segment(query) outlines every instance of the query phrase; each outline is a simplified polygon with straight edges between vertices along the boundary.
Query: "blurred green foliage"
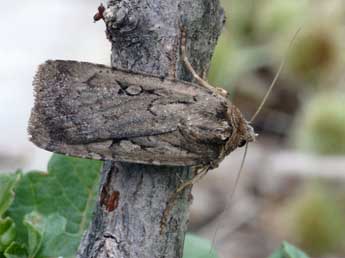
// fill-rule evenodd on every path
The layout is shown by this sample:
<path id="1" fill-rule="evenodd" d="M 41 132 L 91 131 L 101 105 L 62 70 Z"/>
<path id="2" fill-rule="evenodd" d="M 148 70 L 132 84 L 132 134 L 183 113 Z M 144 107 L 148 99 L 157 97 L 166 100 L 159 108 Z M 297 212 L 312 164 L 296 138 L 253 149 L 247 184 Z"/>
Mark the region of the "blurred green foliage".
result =
<path id="1" fill-rule="evenodd" d="M 258 67 L 270 64 L 274 67 L 278 65 L 294 32 L 301 27 L 302 31 L 297 39 L 296 46 L 291 52 L 291 62 L 288 67 L 290 71 L 289 76 L 299 78 L 307 70 L 315 70 L 320 71 L 330 69 L 329 65 L 337 63 L 339 56 L 344 60 L 343 45 L 343 39 L 345 32 L 342 28 L 345 14 L 341 10 L 345 9 L 345 2 L 337 0 L 323 1 L 299 0 L 235 0 L 231 1 L 223 0 L 222 4 L 227 15 L 227 22 L 215 53 L 210 73 L 210 80 L 218 82 L 230 82 L 243 76 L 242 71 L 252 72 Z M 316 72 L 311 75 L 314 83 L 316 78 L 320 79 L 320 75 Z"/>
<path id="2" fill-rule="evenodd" d="M 288 60 L 288 68 L 291 74 L 300 79 L 306 84 L 309 82 L 312 86 L 317 86 L 323 88 L 328 85 L 321 85 L 324 83 L 323 78 L 326 78 L 333 73 L 331 71 L 335 69 L 338 62 L 339 55 L 339 51 L 336 39 L 335 39 L 330 27 L 320 28 L 319 26 L 314 28 L 310 28 L 297 38 L 294 50 L 291 54 Z"/>
<path id="3" fill-rule="evenodd" d="M 301 149 L 315 153 L 332 155 L 330 154 L 345 154 L 345 94 L 341 92 L 323 92 L 311 97 L 311 98 L 305 105 L 304 109 L 296 123 L 295 135 L 294 140 L 296 146 Z"/>
<path id="4" fill-rule="evenodd" d="M 231 98 L 241 97 L 235 103 L 241 105 L 239 101 L 243 101 L 249 98 L 252 105 L 246 112 L 253 113 L 264 95 L 284 56 L 288 54 L 286 66 L 275 89 L 263 111 L 267 115 L 267 119 L 276 118 L 276 121 L 268 121 L 263 118 L 261 122 L 266 124 L 283 123 L 274 127 L 286 129 L 280 134 L 291 137 L 291 121 L 295 120 L 297 125 L 292 137 L 295 141 L 297 136 L 298 147 L 313 152 L 325 154 L 345 153 L 344 114 L 344 98 L 340 96 L 345 90 L 345 86 L 343 82 L 343 73 L 345 61 L 345 32 L 344 28 L 345 20 L 345 1 L 339 0 L 324 1 L 320 0 L 221 0 L 227 15 L 227 21 L 213 58 L 209 75 L 209 79 L 212 84 L 226 88 L 230 93 Z M 300 27 L 301 29 L 292 49 L 287 53 L 287 48 L 294 34 Z M 282 103 L 275 106 L 269 106 L 270 103 Z M 296 106 L 286 108 L 289 102 Z M 322 93 L 326 91 L 333 91 L 329 95 Z M 279 82 L 284 82 L 284 91 Z M 256 128 L 265 128 L 257 123 Z M 244 102 L 243 107 L 248 106 L 248 102 Z"/>
<path id="5" fill-rule="evenodd" d="M 341 0 L 231 0 L 222 0 L 227 16 L 227 21 L 212 62 L 209 79 L 215 85 L 225 87 L 236 104 L 249 109 L 249 113 L 253 113 L 264 95 L 284 56 L 288 53 L 287 62 L 282 74 L 261 115 L 261 124 L 255 124 L 255 128 L 265 128 L 262 124 L 270 124 L 283 129 L 282 135 L 288 138 L 295 148 L 313 153 L 328 155 L 345 155 L 345 84 L 343 83 L 345 58 L 345 29 L 345 1 Z M 335 199 L 337 194 L 318 184 L 308 187 L 294 203 L 293 207 L 287 212 L 294 215 L 294 233 L 292 239 L 298 240 L 301 245 L 316 256 L 326 253 L 340 253 L 344 256 L 345 228 L 345 215 L 342 203 Z M 290 41 L 299 27 L 301 30 L 290 52 L 286 53 Z"/>
<path id="6" fill-rule="evenodd" d="M 269 258 L 308 258 L 308 257 L 305 253 L 293 246 L 287 242 L 284 242 L 279 249 L 272 254 Z"/>
<path id="7" fill-rule="evenodd" d="M 183 258 L 216 258 L 220 257 L 216 254 L 216 252 L 213 248 L 211 242 L 207 240 L 191 234 L 187 234 L 185 240 L 184 247 L 184 251 Z"/>
<path id="8" fill-rule="evenodd" d="M 307 186 L 292 202 L 287 212 L 291 220 L 292 238 L 296 241 L 306 250 L 311 254 L 321 256 L 319 255 L 334 253 L 340 253 L 344 254 L 345 240 L 345 212 L 343 203 L 336 199 L 337 193 L 326 184 L 319 182 L 314 182 Z"/>
<path id="9" fill-rule="evenodd" d="M 233 83 L 248 73 L 252 72 L 259 67 L 269 65 L 278 60 L 276 55 L 278 54 L 278 59 L 283 55 L 279 39 L 285 41 L 288 37 L 292 37 L 294 31 L 299 28 L 298 24 L 302 19 L 308 1 L 294 0 L 290 1 L 278 0 L 235 0 L 231 1 L 223 0 L 222 4 L 227 15 L 227 21 L 215 53 L 211 67 L 209 78 L 211 82 L 225 87 L 230 90 Z M 288 46 L 288 42 L 284 43 L 284 47 Z M 272 47 L 278 49 L 276 51 Z"/>
<path id="10" fill-rule="evenodd" d="M 97 192 L 100 168 L 102 163 L 97 161 L 75 158 L 54 154 L 48 165 L 48 173 L 33 171 L 23 174 L 19 172 L 12 174 L 0 174 L 0 258 L 22 258 L 33 257 L 37 258 L 52 257 L 73 257 L 76 251 L 83 233 L 87 228 L 92 214 Z"/>

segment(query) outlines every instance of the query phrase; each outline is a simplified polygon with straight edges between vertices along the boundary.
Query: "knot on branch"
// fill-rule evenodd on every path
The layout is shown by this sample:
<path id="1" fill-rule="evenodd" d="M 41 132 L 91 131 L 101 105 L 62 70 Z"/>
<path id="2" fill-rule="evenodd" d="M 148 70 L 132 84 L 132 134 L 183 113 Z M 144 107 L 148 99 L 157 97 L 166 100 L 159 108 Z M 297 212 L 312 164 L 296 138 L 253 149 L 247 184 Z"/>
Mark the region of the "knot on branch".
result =
<path id="1" fill-rule="evenodd" d="M 104 20 L 107 26 L 107 30 L 109 30 L 109 34 L 113 35 L 120 34 L 128 33 L 136 29 L 139 23 L 140 17 L 139 13 L 135 9 L 131 7 L 132 4 L 127 1 L 116 1 L 112 6 L 111 3 L 104 13 Z"/>

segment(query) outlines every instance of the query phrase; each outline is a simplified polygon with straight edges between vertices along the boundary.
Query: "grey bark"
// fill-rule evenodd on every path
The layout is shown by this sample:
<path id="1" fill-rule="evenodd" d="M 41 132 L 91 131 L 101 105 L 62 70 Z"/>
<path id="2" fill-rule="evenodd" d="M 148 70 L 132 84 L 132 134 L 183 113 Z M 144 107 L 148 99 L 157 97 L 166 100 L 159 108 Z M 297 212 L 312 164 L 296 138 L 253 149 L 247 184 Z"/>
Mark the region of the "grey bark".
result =
<path id="1" fill-rule="evenodd" d="M 169 167 L 146 165 L 139 165 L 109 161 L 104 164 L 98 202 L 91 226 L 80 246 L 78 257 L 128 257 L 152 258 L 156 257 L 177 258 L 182 257 L 183 244 L 188 220 L 188 207 L 191 199 L 190 188 L 186 189 L 181 194 L 176 194 L 176 190 L 180 183 L 191 178 L 193 173 L 190 167 Z M 224 16 L 218 0 L 121 0 L 111 0 L 108 5 L 105 17 L 108 37 L 112 43 L 112 66 L 115 68 L 173 78 L 190 80 L 191 76 L 186 71 L 180 61 L 179 51 L 180 45 L 180 25 L 186 26 L 188 37 L 188 50 L 192 64 L 200 75 L 207 71 L 211 56 L 224 21 Z"/>

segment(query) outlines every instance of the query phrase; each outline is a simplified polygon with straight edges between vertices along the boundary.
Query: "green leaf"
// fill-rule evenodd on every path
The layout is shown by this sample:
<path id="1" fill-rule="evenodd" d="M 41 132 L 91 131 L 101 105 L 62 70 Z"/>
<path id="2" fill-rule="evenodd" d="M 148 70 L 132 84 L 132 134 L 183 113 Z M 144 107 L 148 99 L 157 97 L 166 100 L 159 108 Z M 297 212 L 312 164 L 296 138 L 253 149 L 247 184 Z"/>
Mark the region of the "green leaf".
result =
<path id="1" fill-rule="evenodd" d="M 218 256 L 212 246 L 211 242 L 191 234 L 187 234 L 185 240 L 184 249 L 184 253 L 183 258 L 218 258 Z"/>
<path id="2" fill-rule="evenodd" d="M 27 230 L 27 239 L 28 239 L 27 243 L 28 253 L 29 257 L 36 257 L 36 256 L 40 249 L 42 245 L 43 241 L 44 226 L 43 217 L 37 213 L 33 212 L 25 216 L 23 224 L 26 226 Z"/>
<path id="3" fill-rule="evenodd" d="M 10 206 L 14 199 L 14 189 L 20 178 L 20 173 L 17 173 L 13 174 L 1 174 L 0 177 L 0 219 L 2 216 Z"/>
<path id="4" fill-rule="evenodd" d="M 284 242 L 280 248 L 272 254 L 269 258 L 309 258 L 306 254 L 298 249 L 287 242 Z"/>
<path id="5" fill-rule="evenodd" d="M 35 171 L 25 174 L 16 188 L 16 197 L 12 205 L 8 210 L 8 215 L 13 218 L 17 226 L 17 240 L 21 243 L 27 243 L 28 239 L 26 229 L 23 225 L 24 216 L 34 211 L 40 214 L 43 218 L 43 227 L 44 231 L 43 238 L 44 247 L 42 252 L 48 256 L 53 256 L 57 253 L 52 249 L 52 254 L 48 255 L 49 250 L 45 248 L 47 239 L 52 243 L 60 238 L 62 245 L 60 250 L 60 254 L 70 252 L 71 248 L 62 237 L 70 237 L 73 239 L 77 234 L 80 240 L 82 235 L 87 228 L 93 211 L 98 185 L 99 177 L 99 173 L 102 163 L 98 161 L 75 158 L 54 154 L 48 165 L 48 173 L 36 172 Z M 62 227 L 58 234 L 50 235 L 50 227 L 45 227 L 45 219 L 51 220 L 49 225 L 52 227 L 58 225 Z M 54 214 L 52 218 L 48 216 Z M 57 212 L 61 215 L 59 218 Z M 75 248 L 74 242 L 72 245 Z"/>
<path id="6" fill-rule="evenodd" d="M 24 224 L 28 227 L 28 245 L 29 257 L 51 257 L 66 256 L 73 255 L 78 247 L 80 240 L 80 234 L 72 234 L 66 232 L 66 225 L 67 223 L 66 219 L 58 214 L 53 214 L 46 217 L 41 215 L 36 212 L 32 212 L 32 213 L 26 216 Z"/>
<path id="7" fill-rule="evenodd" d="M 2 252 L 14 241 L 16 236 L 15 225 L 12 219 L 9 218 L 3 219 L 0 218 L 0 252 Z"/>
<path id="8" fill-rule="evenodd" d="M 19 245 L 18 243 L 13 242 L 7 249 L 4 254 L 5 257 L 8 258 L 28 258 L 28 256 L 25 247 L 23 245 Z"/>

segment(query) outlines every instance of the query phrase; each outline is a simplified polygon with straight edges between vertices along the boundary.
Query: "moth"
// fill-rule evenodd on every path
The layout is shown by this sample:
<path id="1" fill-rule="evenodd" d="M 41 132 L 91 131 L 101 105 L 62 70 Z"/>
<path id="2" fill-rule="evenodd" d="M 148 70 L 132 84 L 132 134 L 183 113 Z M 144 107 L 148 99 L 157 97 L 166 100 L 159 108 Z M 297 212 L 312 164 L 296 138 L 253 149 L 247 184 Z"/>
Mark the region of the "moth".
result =
<path id="1" fill-rule="evenodd" d="M 35 93 L 35 104 L 32 110 L 28 130 L 31 141 L 39 147 L 49 151 L 85 158 L 159 165 L 184 166 L 192 166 L 197 168 L 196 176 L 191 180 L 182 184 L 177 191 L 181 191 L 187 186 L 194 183 L 206 174 L 208 170 L 216 168 L 227 155 L 238 147 L 246 146 L 245 153 L 235 183 L 237 185 L 243 166 L 249 143 L 254 141 L 257 136 L 250 124 L 261 111 L 285 64 L 286 56 L 281 63 L 279 69 L 262 102 L 253 117 L 248 122 L 237 107 L 228 100 L 226 91 L 212 86 L 195 72 L 187 57 L 186 50 L 186 32 L 182 27 L 181 56 L 184 63 L 198 84 L 145 74 L 139 74 L 122 70 L 118 70 L 101 65 L 83 62 L 55 60 L 57 61 L 48 61 L 40 66 L 33 82 Z M 295 34 L 289 45 L 290 49 L 300 29 Z M 103 10 L 100 5 L 99 14 Z M 231 198 L 235 190 L 235 186 L 232 191 Z"/>
<path id="2" fill-rule="evenodd" d="M 243 117 L 240 111 L 223 95 L 211 89 L 192 83 L 158 77 L 146 74 L 137 74 L 126 71 L 116 70 L 105 66 L 83 62 L 57 60 L 47 62 L 40 66 L 34 80 L 35 102 L 30 119 L 28 131 L 31 136 L 31 141 L 39 147 L 49 151 L 86 158 L 160 165 L 216 167 L 229 153 L 238 147 L 254 140 L 255 135 L 253 129 Z"/>
<path id="3" fill-rule="evenodd" d="M 182 32 L 181 55 L 186 66 L 193 75 L 198 84 L 145 74 L 139 74 L 122 70 L 118 70 L 101 65 L 83 62 L 58 60 L 48 61 L 40 66 L 33 82 L 35 93 L 35 104 L 32 110 L 28 130 L 31 141 L 39 147 L 49 151 L 85 158 L 159 165 L 184 166 L 195 166 L 201 168 L 204 175 L 209 169 L 215 168 L 233 150 L 254 141 L 256 136 L 251 123 L 259 113 L 275 83 L 284 65 L 285 57 L 268 91 L 256 113 L 248 123 L 240 111 L 228 100 L 226 91 L 213 87 L 197 75 L 186 57 L 185 32 Z"/>
<path id="4" fill-rule="evenodd" d="M 158 77 L 147 74 L 137 74 L 127 71 L 113 69 L 105 66 L 83 62 L 55 60 L 57 61 L 48 61 L 40 66 L 34 80 L 35 104 L 31 114 L 28 131 L 32 142 L 45 150 L 85 158 L 120 161 L 147 164 L 181 166 L 194 166 L 203 168 L 204 173 L 215 167 L 232 151 L 255 139 L 254 130 L 244 118 L 239 110 L 228 100 L 226 91 L 212 86 L 198 76 L 187 59 L 186 50 L 186 31 L 182 28 L 181 52 L 184 63 L 199 84 Z M 105 7 L 100 5 L 93 21 L 97 21 L 104 18 Z"/>

